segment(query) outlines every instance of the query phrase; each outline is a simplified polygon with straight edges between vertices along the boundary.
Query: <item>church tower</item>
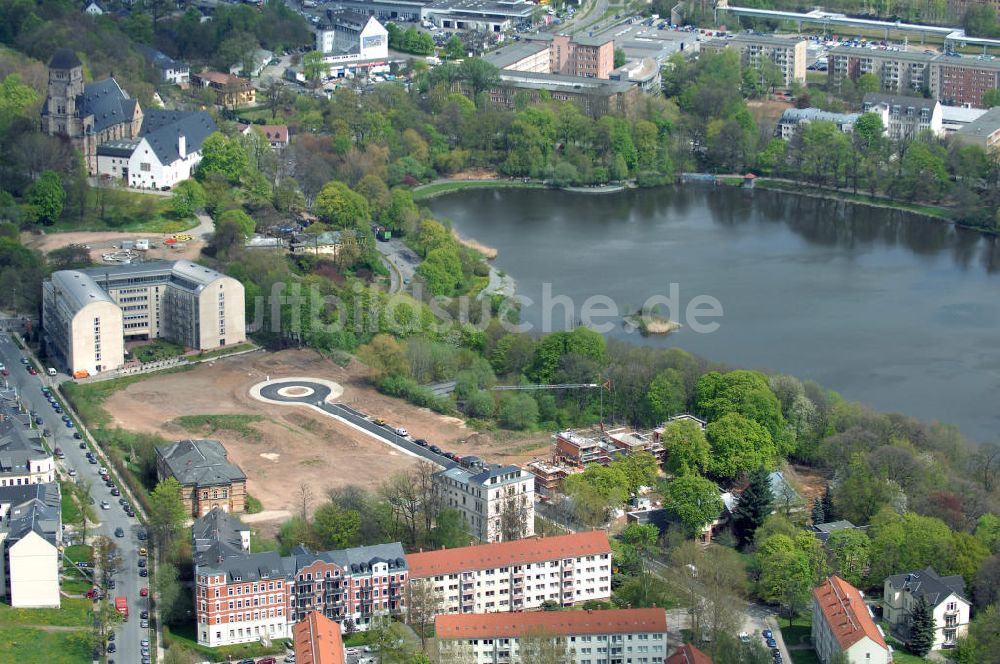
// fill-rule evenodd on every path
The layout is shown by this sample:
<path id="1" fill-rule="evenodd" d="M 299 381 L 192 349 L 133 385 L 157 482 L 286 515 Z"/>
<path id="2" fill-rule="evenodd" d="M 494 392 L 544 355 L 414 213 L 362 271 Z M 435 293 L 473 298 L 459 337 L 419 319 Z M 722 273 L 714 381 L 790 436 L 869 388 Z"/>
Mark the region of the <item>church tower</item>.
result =
<path id="1" fill-rule="evenodd" d="M 84 94 L 84 85 L 82 64 L 72 49 L 60 48 L 54 54 L 49 64 L 48 98 L 42 112 L 42 130 L 49 135 L 65 135 L 74 140 L 84 137 L 85 129 L 76 101 Z"/>

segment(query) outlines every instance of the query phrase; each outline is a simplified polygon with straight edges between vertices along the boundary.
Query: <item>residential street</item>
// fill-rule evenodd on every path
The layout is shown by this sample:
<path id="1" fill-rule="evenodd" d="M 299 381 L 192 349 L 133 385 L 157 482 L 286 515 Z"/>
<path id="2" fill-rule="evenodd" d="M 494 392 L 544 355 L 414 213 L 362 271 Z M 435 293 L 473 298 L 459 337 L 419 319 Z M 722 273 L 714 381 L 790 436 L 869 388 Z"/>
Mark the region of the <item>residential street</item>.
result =
<path id="1" fill-rule="evenodd" d="M 116 589 L 109 592 L 111 602 L 118 596 L 127 597 L 130 613 L 128 621 L 116 630 L 116 653 L 109 655 L 109 660 L 132 663 L 141 662 L 140 640 L 150 638 L 150 629 L 140 629 L 140 612 L 148 608 L 148 598 L 140 597 L 140 589 L 149 587 L 148 580 L 138 575 L 138 550 L 141 544 L 135 537 L 141 526 L 136 518 L 129 518 L 99 476 L 99 467 L 108 465 L 99 454 L 100 464 L 89 464 L 85 456 L 86 450 L 79 448 L 82 441 L 74 439 L 73 435 L 77 428 L 68 428 L 43 395 L 41 389 L 50 379 L 41 372 L 38 376 L 30 375 L 20 361 L 25 355 L 8 335 L 1 335 L 0 340 L 0 359 L 10 370 L 9 385 L 16 388 L 27 408 L 36 412 L 43 422 L 42 427 L 54 434 L 47 440 L 51 448 L 61 447 L 67 459 L 56 462 L 63 479 L 70 468 L 77 470 L 77 479 L 86 478 L 93 484 L 92 495 L 96 503 L 94 507 L 101 522 L 88 531 L 91 539 L 96 535 L 108 536 L 118 545 L 122 560 L 122 567 L 116 578 Z M 125 537 L 115 537 L 115 529 L 123 528 Z M 101 509 L 101 501 L 109 502 L 109 509 Z"/>

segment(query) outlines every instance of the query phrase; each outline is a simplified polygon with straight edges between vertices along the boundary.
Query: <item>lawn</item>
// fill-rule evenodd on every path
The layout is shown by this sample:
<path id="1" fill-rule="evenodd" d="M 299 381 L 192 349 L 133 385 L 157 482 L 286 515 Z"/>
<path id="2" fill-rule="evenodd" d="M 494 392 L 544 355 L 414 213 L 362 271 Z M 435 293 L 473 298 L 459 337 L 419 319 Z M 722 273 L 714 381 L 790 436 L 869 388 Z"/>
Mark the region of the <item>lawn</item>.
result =
<path id="1" fill-rule="evenodd" d="M 215 648 L 204 647 L 198 644 L 194 623 L 172 627 L 163 627 L 165 645 L 169 648 L 179 647 L 183 651 L 199 655 L 210 661 L 218 661 L 235 660 L 272 654 L 280 654 L 285 652 L 284 640 L 273 641 L 269 648 L 265 648 L 256 642 Z"/>
<path id="2" fill-rule="evenodd" d="M 155 362 L 168 359 L 182 355 L 185 351 L 184 346 L 160 339 L 145 345 L 133 348 L 130 352 L 134 357 L 145 363 Z"/>
<path id="3" fill-rule="evenodd" d="M 79 524 L 82 519 L 79 507 L 73 494 L 73 483 L 65 481 L 60 481 L 61 497 L 61 510 L 63 523 L 70 524 Z"/>
<path id="4" fill-rule="evenodd" d="M 811 626 L 811 614 L 804 614 L 794 619 L 789 627 L 786 620 L 779 620 L 779 628 L 786 647 L 810 644 Z M 819 664 L 820 661 L 814 649 L 810 648 L 802 650 L 788 650 L 794 664 Z"/>
<path id="5" fill-rule="evenodd" d="M 68 558 L 75 562 L 85 560 L 90 561 L 92 557 L 92 550 L 90 545 L 77 544 L 64 548 L 64 557 Z"/>
<path id="6" fill-rule="evenodd" d="M 0 628 L 0 662 L 16 662 L 20 664 L 81 664 L 91 662 L 91 654 L 88 650 L 85 632 L 47 632 L 40 630 L 13 626 L 3 623 Z"/>
<path id="7" fill-rule="evenodd" d="M 0 603 L 0 625 L 4 626 L 25 625 L 41 625 L 85 627 L 91 625 L 92 609 L 92 601 L 85 599 L 72 599 L 62 598 L 60 609 L 15 609 L 4 603 Z"/>
<path id="8" fill-rule="evenodd" d="M 260 432 L 248 425 L 251 423 L 263 421 L 263 416 L 241 414 L 239 415 L 193 415 L 177 417 L 174 422 L 191 433 L 200 434 L 213 434 L 221 430 L 231 431 L 250 439 L 259 440 L 261 436 Z"/>
<path id="9" fill-rule="evenodd" d="M 88 191 L 86 208 L 82 220 L 61 221 L 43 229 L 47 232 L 86 231 L 110 231 L 129 232 L 174 233 L 185 231 L 197 225 L 197 221 L 194 217 L 186 218 L 177 218 L 172 211 L 171 197 L 146 194 L 107 187 L 97 188 L 91 187 Z"/>
<path id="10" fill-rule="evenodd" d="M 232 354 L 257 348 L 257 346 L 252 343 L 245 343 L 234 346 L 228 346 L 208 351 L 203 351 L 192 358 L 195 360 L 200 360 Z"/>
<path id="11" fill-rule="evenodd" d="M 522 188 L 546 188 L 543 184 L 535 182 L 525 182 L 518 180 L 465 181 L 461 180 L 435 183 L 418 187 L 413 190 L 413 196 L 415 200 L 419 201 L 454 191 L 466 189 L 474 189 L 497 188 L 503 189 Z"/>
<path id="12" fill-rule="evenodd" d="M 894 664 L 917 664 L 927 662 L 928 660 L 909 653 L 901 642 L 897 639 L 890 635 L 888 623 L 882 622 L 881 626 L 886 636 L 886 642 L 894 649 L 893 658 Z"/>

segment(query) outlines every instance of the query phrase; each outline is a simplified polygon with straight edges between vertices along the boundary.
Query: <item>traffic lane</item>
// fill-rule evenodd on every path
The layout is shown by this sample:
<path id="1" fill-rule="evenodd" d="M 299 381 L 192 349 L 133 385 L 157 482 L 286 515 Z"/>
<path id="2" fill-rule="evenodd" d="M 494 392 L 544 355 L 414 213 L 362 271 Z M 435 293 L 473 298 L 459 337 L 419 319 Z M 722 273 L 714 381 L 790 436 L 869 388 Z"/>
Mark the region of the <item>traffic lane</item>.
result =
<path id="1" fill-rule="evenodd" d="M 30 375 L 21 364 L 21 357 L 29 357 L 8 337 L 3 335 L 0 345 L 0 356 L 9 369 L 8 381 L 17 388 L 24 404 L 30 410 L 34 410 L 42 420 L 42 427 L 49 429 L 51 436 L 47 441 L 52 448 L 60 447 L 66 456 L 63 466 L 77 470 L 77 479 L 82 477 L 91 481 L 96 510 L 100 525 L 94 531 L 109 537 L 119 546 L 123 561 L 122 569 L 116 576 L 116 589 L 110 593 L 112 597 L 122 595 L 129 598 L 130 620 L 116 630 L 116 652 L 111 658 L 121 661 L 140 662 L 140 640 L 148 637 L 148 630 L 139 629 L 138 611 L 146 607 L 147 600 L 139 601 L 139 587 L 145 587 L 144 579 L 138 576 L 138 558 L 135 534 L 139 522 L 127 517 L 110 490 L 100 478 L 98 471 L 101 464 L 91 465 L 85 458 L 86 451 L 79 448 L 80 441 L 72 437 L 77 428 L 67 428 L 61 417 L 52 407 L 41 391 L 45 377 Z M 113 533 L 117 527 L 122 527 L 126 534 L 126 538 L 116 538 Z M 100 509 L 100 500 L 106 500 L 112 505 L 108 511 Z"/>

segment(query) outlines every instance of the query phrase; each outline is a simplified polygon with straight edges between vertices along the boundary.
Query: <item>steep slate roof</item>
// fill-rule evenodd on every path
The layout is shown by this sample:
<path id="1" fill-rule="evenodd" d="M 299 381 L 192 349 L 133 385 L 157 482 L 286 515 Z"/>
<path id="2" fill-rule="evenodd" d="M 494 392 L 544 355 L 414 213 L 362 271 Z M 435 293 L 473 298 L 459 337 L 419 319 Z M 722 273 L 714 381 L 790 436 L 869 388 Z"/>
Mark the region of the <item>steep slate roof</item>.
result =
<path id="1" fill-rule="evenodd" d="M 9 505 L 10 509 L 0 527 L 0 530 L 7 530 L 9 541 L 16 541 L 33 531 L 55 546 L 61 529 L 61 501 L 60 488 L 57 483 L 44 483 L 9 487 L 0 487 L 0 505 Z"/>
<path id="2" fill-rule="evenodd" d="M 147 61 L 160 70 L 175 69 L 182 69 L 188 67 L 184 63 L 177 61 L 158 50 L 147 45 L 140 45 L 139 47 Z"/>
<path id="3" fill-rule="evenodd" d="M 373 564 L 384 562 L 389 564 L 390 570 L 405 570 L 407 566 L 404 552 L 400 543 L 395 542 L 347 549 L 319 552 L 313 552 L 301 544 L 293 549 L 291 557 L 294 561 L 296 570 L 300 570 L 319 560 L 336 565 L 351 574 L 366 573 Z"/>
<path id="4" fill-rule="evenodd" d="M 245 480 L 246 476 L 240 468 L 228 461 L 226 449 L 218 440 L 183 440 L 176 443 L 156 448 L 157 455 L 162 458 L 171 474 L 183 485 L 188 486 L 192 485 L 207 486 L 229 484 L 234 481 Z"/>
<path id="5" fill-rule="evenodd" d="M 680 647 L 666 660 L 666 664 L 714 664 L 713 660 L 707 655 L 691 644 L 685 644 Z"/>
<path id="6" fill-rule="evenodd" d="M 151 110 L 144 117 L 140 136 L 145 138 L 162 164 L 169 164 L 179 159 L 178 144 L 178 137 L 184 135 L 187 155 L 201 150 L 204 140 L 218 129 L 210 115 L 204 112 L 187 113 L 175 111 Z"/>
<path id="7" fill-rule="evenodd" d="M 81 62 L 74 51 L 69 48 L 59 48 L 54 53 L 49 63 L 49 69 L 70 69 L 82 66 Z"/>
<path id="8" fill-rule="evenodd" d="M 813 594 L 820 611 L 840 646 L 841 650 L 846 650 L 866 637 L 879 646 L 887 650 L 885 641 L 874 622 L 858 590 L 839 576 L 833 575 L 814 589 Z"/>
<path id="9" fill-rule="evenodd" d="M 38 431 L 26 428 L 25 423 L 14 416 L 11 410 L 4 406 L 0 406 L 0 476 L 7 474 L 27 474 L 29 461 L 48 459 L 52 455 L 43 447 Z"/>
<path id="10" fill-rule="evenodd" d="M 882 93 L 866 93 L 863 99 L 863 106 L 871 104 L 883 104 L 890 107 L 896 105 L 903 107 L 912 107 L 918 109 L 924 109 L 933 110 L 938 103 L 936 99 L 930 99 L 922 97 L 916 97 L 886 94 Z"/>
<path id="11" fill-rule="evenodd" d="M 933 608 L 953 594 L 968 602 L 965 592 L 965 583 L 963 577 L 959 575 L 942 577 L 929 565 L 925 570 L 890 576 L 887 581 L 893 589 L 909 592 L 914 599 L 925 597 L 929 605 Z"/>
<path id="12" fill-rule="evenodd" d="M 447 549 L 410 554 L 406 556 L 412 578 L 423 578 L 439 575 L 532 563 L 563 558 L 605 554 L 610 554 L 611 548 L 606 532 L 596 530 L 552 537 L 523 539 L 505 542 L 484 544 L 456 549 Z"/>
<path id="13" fill-rule="evenodd" d="M 99 132 L 113 125 L 131 121 L 135 111 L 136 101 L 129 98 L 128 94 L 120 87 L 115 79 L 109 78 L 87 85 L 84 89 L 84 93 L 78 97 L 77 101 L 80 117 L 94 115 L 94 131 Z"/>
<path id="14" fill-rule="evenodd" d="M 316 611 L 312 611 L 293 627 L 293 639 L 296 664 L 345 664 L 345 652 L 339 624 Z"/>
<path id="15" fill-rule="evenodd" d="M 251 529 L 237 518 L 233 516 L 216 506 L 209 513 L 195 521 L 192 528 L 192 535 L 195 563 L 200 564 L 243 553 L 241 531 L 247 531 Z"/>
<path id="16" fill-rule="evenodd" d="M 667 633 L 666 611 L 662 608 L 634 609 L 478 614 L 440 614 L 435 617 L 435 630 L 437 638 L 450 639 L 505 638 L 516 638 L 540 631 L 547 636 L 560 636 L 623 633 Z"/>
<path id="17" fill-rule="evenodd" d="M 196 567 L 198 574 L 224 573 L 227 577 L 227 583 L 238 579 L 243 582 L 251 582 L 263 579 L 283 579 L 290 578 L 295 569 L 289 564 L 290 558 L 283 558 L 275 551 L 255 553 L 244 553 L 233 555 L 219 559 L 206 559 Z"/>

